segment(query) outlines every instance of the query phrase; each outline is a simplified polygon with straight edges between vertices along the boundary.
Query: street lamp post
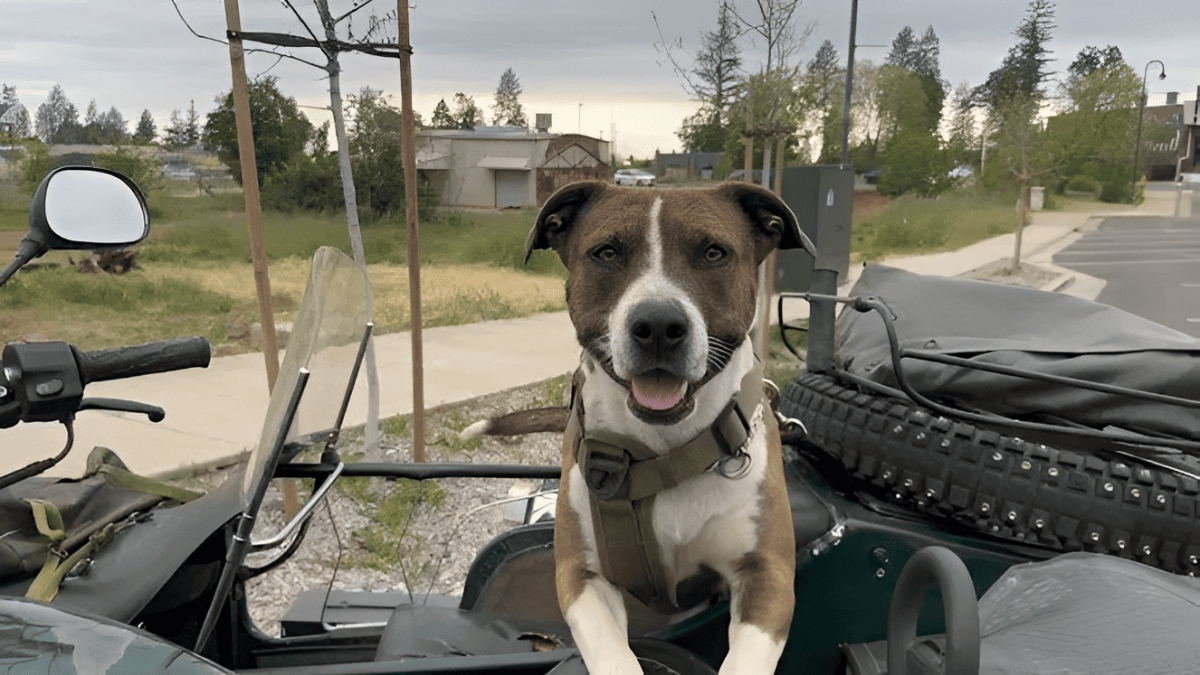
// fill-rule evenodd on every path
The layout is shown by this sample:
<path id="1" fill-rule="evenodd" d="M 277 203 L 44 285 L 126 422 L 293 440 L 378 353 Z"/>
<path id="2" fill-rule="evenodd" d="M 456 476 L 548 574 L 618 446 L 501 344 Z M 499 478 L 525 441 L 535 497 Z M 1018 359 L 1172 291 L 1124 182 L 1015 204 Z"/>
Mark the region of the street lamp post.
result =
<path id="1" fill-rule="evenodd" d="M 1139 177 L 1141 138 L 1143 122 L 1144 110 L 1146 102 L 1146 85 L 1149 67 L 1156 63 L 1160 66 L 1160 71 L 1159 80 L 1165 79 L 1165 65 L 1160 60 L 1152 60 L 1145 65 L 1140 99 L 1133 165 L 1133 177 L 1134 185 L 1133 190 L 1136 191 L 1136 185 Z"/>

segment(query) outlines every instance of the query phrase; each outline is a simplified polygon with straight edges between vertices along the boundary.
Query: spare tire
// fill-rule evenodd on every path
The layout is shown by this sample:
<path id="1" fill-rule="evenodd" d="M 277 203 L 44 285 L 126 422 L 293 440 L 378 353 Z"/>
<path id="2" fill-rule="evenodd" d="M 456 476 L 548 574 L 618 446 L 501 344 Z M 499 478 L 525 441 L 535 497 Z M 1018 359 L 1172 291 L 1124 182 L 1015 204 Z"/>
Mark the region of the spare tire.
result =
<path id="1" fill-rule="evenodd" d="M 808 429 L 808 441 L 841 462 L 862 488 L 927 514 L 955 521 L 992 536 L 1047 546 L 1060 551 L 1090 551 L 1128 558 L 1175 573 L 1200 573 L 1200 484 L 1195 479 L 1166 470 L 1030 442 L 943 417 L 909 401 L 850 388 L 830 376 L 804 372 L 785 388 L 780 403 L 781 413 L 801 420 Z"/>

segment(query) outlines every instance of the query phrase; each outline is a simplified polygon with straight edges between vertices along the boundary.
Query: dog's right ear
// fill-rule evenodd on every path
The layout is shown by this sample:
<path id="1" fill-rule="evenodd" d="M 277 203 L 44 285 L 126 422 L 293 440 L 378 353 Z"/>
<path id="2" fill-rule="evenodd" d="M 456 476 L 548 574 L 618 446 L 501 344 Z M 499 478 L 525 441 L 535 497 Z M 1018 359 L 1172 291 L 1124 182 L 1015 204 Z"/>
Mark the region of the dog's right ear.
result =
<path id="1" fill-rule="evenodd" d="M 580 214 L 585 204 L 606 188 L 608 184 L 598 181 L 585 181 L 568 184 L 556 191 L 544 204 L 528 236 L 523 264 L 527 264 L 534 249 L 552 249 L 559 250 L 566 238 L 567 231 Z"/>

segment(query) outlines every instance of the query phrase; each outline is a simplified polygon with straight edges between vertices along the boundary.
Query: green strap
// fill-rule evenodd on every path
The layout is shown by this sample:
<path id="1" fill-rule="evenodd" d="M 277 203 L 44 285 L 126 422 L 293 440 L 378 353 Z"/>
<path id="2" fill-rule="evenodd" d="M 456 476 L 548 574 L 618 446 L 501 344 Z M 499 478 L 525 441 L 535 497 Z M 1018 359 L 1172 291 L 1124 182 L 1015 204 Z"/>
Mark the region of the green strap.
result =
<path id="1" fill-rule="evenodd" d="M 51 550 L 42 568 L 27 591 L 25 597 L 32 600 L 48 603 L 55 598 L 66 575 L 77 565 L 109 541 L 116 532 L 116 524 L 109 524 L 90 538 L 86 544 L 64 559 Z"/>
<path id="2" fill-rule="evenodd" d="M 130 490 L 160 496 L 167 499 L 185 503 L 200 497 L 203 493 L 197 492 L 139 475 L 122 468 L 110 465 L 99 466 L 98 472 L 102 474 L 112 483 Z"/>
<path id="3" fill-rule="evenodd" d="M 65 525 L 60 512 L 57 507 L 48 501 L 31 498 L 24 499 L 31 507 L 35 524 L 38 532 L 50 540 L 51 547 L 66 538 Z"/>

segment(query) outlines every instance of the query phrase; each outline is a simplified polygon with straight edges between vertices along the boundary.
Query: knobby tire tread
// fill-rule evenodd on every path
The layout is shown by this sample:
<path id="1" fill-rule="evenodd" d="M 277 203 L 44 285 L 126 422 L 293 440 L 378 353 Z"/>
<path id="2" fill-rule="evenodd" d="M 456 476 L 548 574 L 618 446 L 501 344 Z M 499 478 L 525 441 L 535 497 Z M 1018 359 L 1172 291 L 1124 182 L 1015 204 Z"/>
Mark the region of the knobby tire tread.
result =
<path id="1" fill-rule="evenodd" d="M 911 402 L 848 388 L 831 376 L 803 372 L 782 392 L 780 411 L 805 423 L 809 441 L 841 462 L 854 478 L 876 494 L 936 517 L 951 519 L 992 536 L 1069 551 L 1087 551 L 1119 556 L 1183 575 L 1200 572 L 1200 485 L 1192 478 L 1154 468 L 1030 442 L 943 417 Z"/>

